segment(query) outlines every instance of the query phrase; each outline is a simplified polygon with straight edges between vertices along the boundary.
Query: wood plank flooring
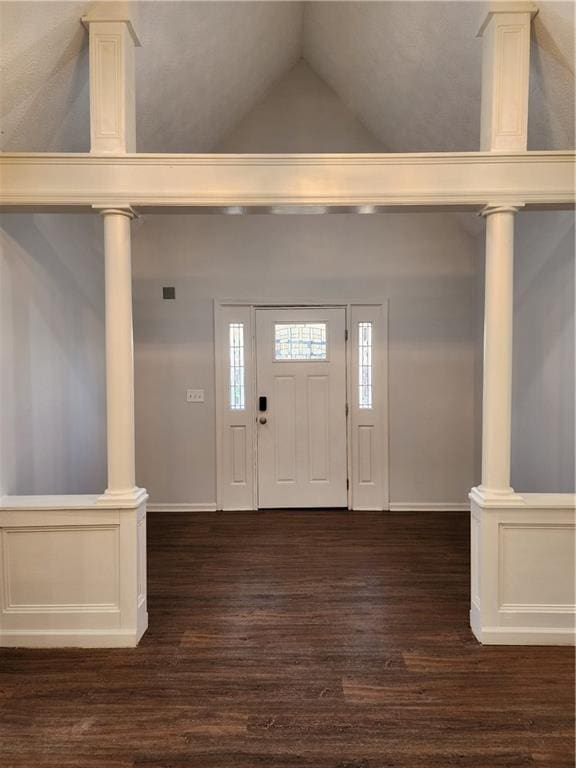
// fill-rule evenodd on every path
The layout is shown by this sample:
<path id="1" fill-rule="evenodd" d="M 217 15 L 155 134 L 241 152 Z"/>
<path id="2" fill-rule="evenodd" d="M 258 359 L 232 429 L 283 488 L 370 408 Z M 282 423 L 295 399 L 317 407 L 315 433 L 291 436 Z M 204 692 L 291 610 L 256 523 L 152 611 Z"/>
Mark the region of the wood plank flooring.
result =
<path id="1" fill-rule="evenodd" d="M 533 647 L 481 647 L 468 628 L 469 591 L 468 518 L 467 513 L 371 513 L 274 511 L 254 513 L 149 515 L 149 631 L 136 650 L 0 650 L 0 765 L 4 768 L 424 768 L 574 767 L 574 649 Z"/>

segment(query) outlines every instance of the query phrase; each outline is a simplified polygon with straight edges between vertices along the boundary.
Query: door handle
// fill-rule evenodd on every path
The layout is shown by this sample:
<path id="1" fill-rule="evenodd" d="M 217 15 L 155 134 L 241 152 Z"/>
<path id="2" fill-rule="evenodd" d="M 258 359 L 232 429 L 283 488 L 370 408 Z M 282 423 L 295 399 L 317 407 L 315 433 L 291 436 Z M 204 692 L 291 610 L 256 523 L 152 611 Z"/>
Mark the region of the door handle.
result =
<path id="1" fill-rule="evenodd" d="M 265 417 L 260 417 L 259 419 L 259 423 L 262 424 L 266 424 L 267 422 L 267 418 Z"/>

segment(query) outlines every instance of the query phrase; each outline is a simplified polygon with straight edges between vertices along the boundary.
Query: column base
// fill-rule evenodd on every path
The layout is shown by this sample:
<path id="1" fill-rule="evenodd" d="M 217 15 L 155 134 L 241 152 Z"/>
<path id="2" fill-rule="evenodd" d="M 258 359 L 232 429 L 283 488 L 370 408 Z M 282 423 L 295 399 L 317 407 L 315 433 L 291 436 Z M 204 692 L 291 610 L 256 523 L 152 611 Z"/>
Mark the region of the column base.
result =
<path id="1" fill-rule="evenodd" d="M 113 491 L 108 489 L 100 496 L 96 499 L 96 506 L 100 507 L 120 509 L 127 508 L 135 508 L 139 506 L 149 498 L 146 489 L 135 487 L 126 491 Z"/>
<path id="2" fill-rule="evenodd" d="M 472 488 L 469 494 L 470 500 L 482 507 L 497 507 L 518 506 L 523 504 L 523 496 L 515 492 L 511 487 L 507 489 L 490 489 L 481 485 Z"/>

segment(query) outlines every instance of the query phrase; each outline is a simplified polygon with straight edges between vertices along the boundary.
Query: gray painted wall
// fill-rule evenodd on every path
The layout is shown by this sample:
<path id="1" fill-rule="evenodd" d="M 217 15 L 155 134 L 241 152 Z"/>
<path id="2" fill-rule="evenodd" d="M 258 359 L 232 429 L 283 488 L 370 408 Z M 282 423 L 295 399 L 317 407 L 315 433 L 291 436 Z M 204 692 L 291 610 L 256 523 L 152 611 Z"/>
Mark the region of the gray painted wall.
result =
<path id="1" fill-rule="evenodd" d="M 134 299 L 136 348 L 137 480 L 148 488 L 154 501 L 178 503 L 215 501 L 213 298 L 229 298 L 265 300 L 319 300 L 329 302 L 390 300 L 390 483 L 392 500 L 411 502 L 462 502 L 474 481 L 474 421 L 476 330 L 476 278 L 473 241 L 450 215 L 399 215 L 377 216 L 151 216 L 134 231 Z M 185 402 L 186 388 L 205 388 L 208 397 L 204 406 Z M 175 285 L 176 301 L 162 301 L 162 285 Z"/>
<path id="2" fill-rule="evenodd" d="M 515 283 L 512 454 L 512 484 L 516 490 L 526 492 L 575 492 L 575 239 L 574 216 L 573 212 L 534 212 L 518 214 L 515 231 Z"/>
<path id="3" fill-rule="evenodd" d="M 390 301 L 390 491 L 393 502 L 462 502 L 475 478 L 474 436 L 476 285 L 474 243 L 458 216 L 366 216 L 149 217 L 134 232 L 134 288 L 137 380 L 136 405 L 138 478 L 156 502 L 199 503 L 215 501 L 215 429 L 213 324 L 213 298 L 231 298 L 259 300 Z M 230 152 L 279 151 L 381 151 L 380 144 L 303 61 L 287 74 L 222 143 L 218 150 Z M 204 406 L 185 403 L 186 388 L 205 388 L 208 397 Z M 160 300 L 163 284 L 176 287 L 176 302 Z"/>
<path id="4" fill-rule="evenodd" d="M 103 490 L 106 481 L 103 268 L 100 222 L 96 216 L 15 214 L 2 216 L 0 222 L 0 384 L 2 395 L 0 417 L 0 437 L 1 457 L 0 489 L 7 494 L 95 493 Z"/>
<path id="5" fill-rule="evenodd" d="M 390 384 L 391 498 L 395 501 L 449 501 L 461 498 L 478 477 L 481 323 L 481 255 L 471 247 L 470 239 L 451 215 L 401 216 L 251 217 L 149 217 L 134 229 L 134 288 L 137 388 L 138 477 L 157 501 L 201 503 L 214 500 L 214 430 L 212 297 L 315 298 L 333 301 L 390 298 Z M 95 216 L 11 215 L 2 217 L 0 273 L 1 309 L 1 487 L 6 494 L 99 492 L 105 485 L 103 298 L 101 224 Z M 574 491 L 574 226 L 572 213 L 524 213 L 517 218 L 512 483 L 520 491 Z M 186 387 L 204 387 L 208 393 L 205 406 L 185 404 Z M 161 301 L 161 289 L 164 284 L 176 285 L 176 302 Z"/>

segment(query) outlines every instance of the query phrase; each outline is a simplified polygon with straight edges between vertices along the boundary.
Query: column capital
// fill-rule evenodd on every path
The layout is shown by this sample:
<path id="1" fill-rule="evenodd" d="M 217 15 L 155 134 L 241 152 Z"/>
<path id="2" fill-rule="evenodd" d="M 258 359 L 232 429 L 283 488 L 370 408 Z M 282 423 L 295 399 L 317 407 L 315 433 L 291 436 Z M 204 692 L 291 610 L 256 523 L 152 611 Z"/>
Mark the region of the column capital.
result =
<path id="1" fill-rule="evenodd" d="M 141 43 L 138 37 L 128 13 L 114 13 L 114 9 L 115 3 L 111 3 L 108 8 L 94 10 L 85 16 L 81 17 L 81 24 L 89 31 L 91 24 L 124 24 L 132 40 L 135 47 L 141 47 Z"/>
<path id="2" fill-rule="evenodd" d="M 502 14 L 529 13 L 531 19 L 535 17 L 539 10 L 537 5 L 532 2 L 527 2 L 520 0 L 498 0 L 490 2 L 488 11 L 476 36 L 478 38 L 482 37 L 489 23 L 496 14 Z"/>
<path id="3" fill-rule="evenodd" d="M 489 203 L 479 211 L 478 215 L 485 218 L 495 213 L 512 213 L 514 214 L 524 207 L 524 203 Z"/>
<path id="4" fill-rule="evenodd" d="M 125 216 L 130 219 L 135 219 L 139 217 L 137 213 L 130 205 L 119 205 L 110 204 L 106 205 L 93 205 L 91 209 L 103 216 L 110 215 L 120 215 Z"/>

